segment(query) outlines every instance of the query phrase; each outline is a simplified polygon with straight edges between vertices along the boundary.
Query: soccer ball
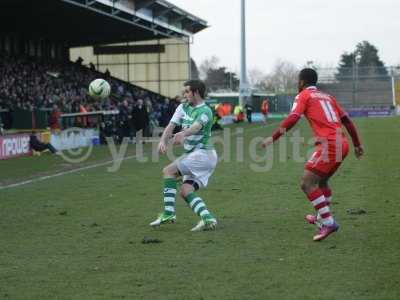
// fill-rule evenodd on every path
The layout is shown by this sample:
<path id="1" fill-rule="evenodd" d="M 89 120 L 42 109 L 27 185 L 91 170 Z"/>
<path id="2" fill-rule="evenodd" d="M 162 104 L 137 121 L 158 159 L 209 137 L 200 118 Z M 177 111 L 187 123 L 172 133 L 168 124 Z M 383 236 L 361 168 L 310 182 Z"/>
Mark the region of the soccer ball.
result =
<path id="1" fill-rule="evenodd" d="M 106 80 L 102 79 L 96 79 L 92 81 L 89 86 L 89 94 L 92 98 L 97 99 L 102 99 L 106 98 L 110 95 L 111 89 L 110 85 Z"/>

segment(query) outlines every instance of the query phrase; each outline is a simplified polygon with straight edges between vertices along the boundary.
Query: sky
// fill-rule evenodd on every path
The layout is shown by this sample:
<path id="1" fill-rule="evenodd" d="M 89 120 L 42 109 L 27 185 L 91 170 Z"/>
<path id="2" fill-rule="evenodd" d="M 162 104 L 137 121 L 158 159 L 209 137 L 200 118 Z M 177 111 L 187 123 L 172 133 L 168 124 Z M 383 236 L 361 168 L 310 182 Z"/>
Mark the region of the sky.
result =
<path id="1" fill-rule="evenodd" d="M 337 67 L 341 54 L 354 51 L 356 45 L 360 42 L 366 40 L 378 48 L 380 57 L 387 66 L 400 64 L 400 0 L 277 0 L 273 1 L 263 0 L 246 0 L 247 34 L 247 66 L 248 70 L 257 68 L 265 73 L 270 73 L 278 60 L 293 62 L 298 67 L 304 67 L 308 60 L 321 67 Z M 240 68 L 240 0 L 169 0 L 175 5 L 207 21 L 210 27 L 196 34 L 191 49 L 191 55 L 198 65 L 205 59 L 216 55 L 220 61 L 220 66 L 226 66 L 229 70 L 238 72 Z"/>

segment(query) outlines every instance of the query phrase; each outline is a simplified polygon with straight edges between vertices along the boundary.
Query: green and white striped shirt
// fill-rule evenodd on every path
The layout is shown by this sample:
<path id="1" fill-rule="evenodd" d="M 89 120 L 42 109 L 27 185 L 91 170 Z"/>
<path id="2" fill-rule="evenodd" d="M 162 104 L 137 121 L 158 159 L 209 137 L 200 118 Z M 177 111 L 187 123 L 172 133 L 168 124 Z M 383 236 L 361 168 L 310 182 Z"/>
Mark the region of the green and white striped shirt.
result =
<path id="1" fill-rule="evenodd" d="M 203 126 L 200 131 L 193 135 L 187 137 L 184 141 L 184 149 L 186 153 L 188 153 L 198 149 L 203 149 L 210 150 L 214 148 L 210 142 L 211 132 L 213 118 L 213 114 L 211 109 L 204 103 L 200 104 L 196 106 L 191 106 L 189 103 L 179 104 L 171 120 L 172 123 L 182 126 L 182 129 L 186 129 L 190 127 L 193 123 L 198 122 Z"/>

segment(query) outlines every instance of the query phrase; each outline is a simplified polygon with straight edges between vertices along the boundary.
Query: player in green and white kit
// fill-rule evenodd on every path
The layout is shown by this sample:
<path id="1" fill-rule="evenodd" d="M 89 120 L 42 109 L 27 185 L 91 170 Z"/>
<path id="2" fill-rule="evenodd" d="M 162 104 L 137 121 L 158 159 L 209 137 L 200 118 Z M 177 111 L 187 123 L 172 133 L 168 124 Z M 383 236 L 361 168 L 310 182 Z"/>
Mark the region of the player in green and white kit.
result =
<path id="1" fill-rule="evenodd" d="M 183 183 L 180 190 L 180 195 L 192 209 L 201 219 L 196 226 L 191 229 L 191 231 L 211 230 L 216 228 L 217 224 L 217 220 L 209 211 L 204 202 L 195 192 L 199 189 L 207 186 L 208 180 L 215 168 L 217 163 L 217 154 L 210 142 L 213 114 L 211 110 L 204 102 L 205 86 L 203 82 L 198 80 L 191 80 L 184 83 L 185 88 L 184 93 L 187 102 L 179 105 L 169 124 L 164 131 L 158 146 L 159 153 L 166 154 L 167 146 L 167 142 L 177 125 L 182 126 L 182 131 L 174 135 L 173 140 L 173 144 L 183 144 L 185 154 L 163 169 L 164 183 L 164 212 L 160 214 L 158 218 L 149 225 L 156 226 L 167 223 L 175 222 L 176 218 L 175 207 L 175 201 L 177 190 L 177 179 L 183 175 Z"/>

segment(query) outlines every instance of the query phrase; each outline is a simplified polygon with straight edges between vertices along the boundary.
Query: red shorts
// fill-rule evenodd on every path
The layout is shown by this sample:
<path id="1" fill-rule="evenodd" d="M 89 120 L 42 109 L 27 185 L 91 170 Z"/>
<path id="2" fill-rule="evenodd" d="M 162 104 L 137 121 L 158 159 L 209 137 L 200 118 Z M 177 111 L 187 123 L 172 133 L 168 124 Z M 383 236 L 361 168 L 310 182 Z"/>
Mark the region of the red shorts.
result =
<path id="1" fill-rule="evenodd" d="M 318 144 L 314 152 L 310 158 L 305 165 L 305 169 L 306 169 L 322 177 L 329 177 L 333 175 L 340 166 L 343 161 L 347 155 L 349 151 L 349 145 L 347 140 L 343 140 L 337 144 L 335 141 L 331 141 L 328 143 L 322 144 Z"/>

